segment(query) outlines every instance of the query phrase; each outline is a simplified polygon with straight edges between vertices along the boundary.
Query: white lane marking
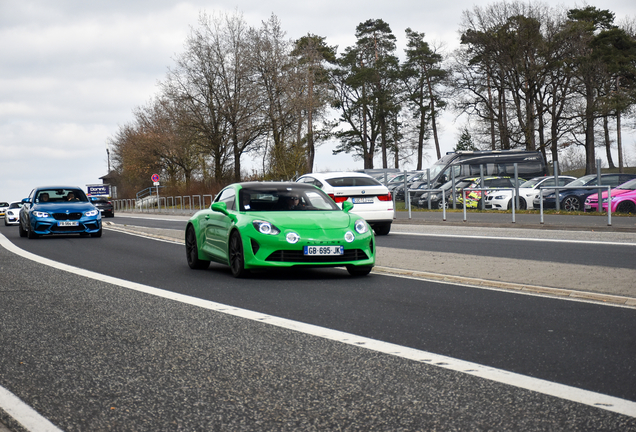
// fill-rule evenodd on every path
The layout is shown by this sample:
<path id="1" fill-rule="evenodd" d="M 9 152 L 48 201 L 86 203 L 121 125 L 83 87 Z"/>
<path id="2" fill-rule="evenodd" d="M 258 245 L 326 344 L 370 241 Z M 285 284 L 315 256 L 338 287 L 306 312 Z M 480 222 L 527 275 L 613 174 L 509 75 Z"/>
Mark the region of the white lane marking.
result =
<path id="1" fill-rule="evenodd" d="M 488 236 L 466 235 L 441 234 L 425 233 L 399 232 L 393 232 L 392 230 L 391 234 L 431 237 L 453 238 L 464 239 L 468 238 L 475 239 L 500 240 L 519 241 L 542 242 L 565 243 L 586 244 L 607 245 L 630 246 L 636 246 L 636 243 L 600 241 L 594 241 L 562 239 L 529 238 L 513 237 L 500 237 Z"/>
<path id="2" fill-rule="evenodd" d="M 27 430 L 31 432 L 64 432 L 42 416 L 12 393 L 6 389 L 0 386 L 0 407 L 10 416 L 17 421 Z"/>
<path id="3" fill-rule="evenodd" d="M 35 262 L 96 280 L 144 293 L 171 300 L 246 319 L 269 324 L 278 327 L 358 347 L 419 362 L 470 375 L 586 405 L 629 416 L 636 417 L 636 402 L 556 383 L 449 357 L 343 332 L 222 304 L 176 293 L 86 270 L 44 258 L 18 248 L 0 233 L 0 246 L 17 255 Z"/>

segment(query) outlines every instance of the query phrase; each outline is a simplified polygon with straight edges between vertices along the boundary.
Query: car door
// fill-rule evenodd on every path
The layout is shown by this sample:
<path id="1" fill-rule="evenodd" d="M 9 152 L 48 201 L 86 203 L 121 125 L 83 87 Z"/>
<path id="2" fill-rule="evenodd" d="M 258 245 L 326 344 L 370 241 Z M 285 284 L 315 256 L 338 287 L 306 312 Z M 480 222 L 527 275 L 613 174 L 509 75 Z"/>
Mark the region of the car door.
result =
<path id="1" fill-rule="evenodd" d="M 231 219 L 226 215 L 220 212 L 210 210 L 206 213 L 201 222 L 201 230 L 204 234 L 203 244 L 203 248 L 206 252 L 220 260 L 226 260 L 228 255 L 228 249 L 227 244 L 232 223 Z M 228 187 L 221 192 L 217 197 L 214 202 L 225 202 L 229 212 L 236 212 L 236 193 L 233 187 Z"/>

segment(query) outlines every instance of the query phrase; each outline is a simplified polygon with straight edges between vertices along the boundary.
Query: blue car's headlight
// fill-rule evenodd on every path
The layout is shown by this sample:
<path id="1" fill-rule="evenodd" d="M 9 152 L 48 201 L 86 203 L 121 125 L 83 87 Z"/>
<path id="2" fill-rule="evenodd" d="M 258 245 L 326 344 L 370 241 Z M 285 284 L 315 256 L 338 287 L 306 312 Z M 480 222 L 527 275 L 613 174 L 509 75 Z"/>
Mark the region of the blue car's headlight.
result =
<path id="1" fill-rule="evenodd" d="M 49 214 L 45 212 L 38 211 L 34 211 L 33 214 L 36 217 L 41 218 L 45 218 L 49 217 Z"/>
<path id="2" fill-rule="evenodd" d="M 254 220 L 252 223 L 256 230 L 263 234 L 268 234 L 275 235 L 280 233 L 280 230 L 269 222 L 260 220 Z"/>
<path id="3" fill-rule="evenodd" d="M 99 210 L 95 210 L 97 209 L 93 210 L 92 210 L 85 212 L 85 216 L 90 217 L 97 216 L 95 215 L 99 214 Z"/>
<path id="4" fill-rule="evenodd" d="M 362 234 L 368 231 L 368 225 L 364 219 L 357 219 L 354 226 L 356 231 L 357 232 L 361 234 Z"/>

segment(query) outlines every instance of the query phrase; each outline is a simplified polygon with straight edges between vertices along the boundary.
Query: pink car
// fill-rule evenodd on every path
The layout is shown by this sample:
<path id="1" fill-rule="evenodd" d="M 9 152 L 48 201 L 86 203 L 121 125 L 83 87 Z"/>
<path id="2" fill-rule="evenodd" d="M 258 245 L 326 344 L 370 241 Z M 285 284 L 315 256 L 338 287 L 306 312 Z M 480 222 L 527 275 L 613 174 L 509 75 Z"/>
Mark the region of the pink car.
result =
<path id="1" fill-rule="evenodd" d="M 636 179 L 627 182 L 611 190 L 612 212 L 630 213 L 635 214 L 636 212 Z M 585 211 L 598 211 L 598 193 L 589 196 L 585 202 Z M 604 212 L 606 212 L 608 207 L 607 201 L 607 192 L 602 192 L 602 207 Z"/>

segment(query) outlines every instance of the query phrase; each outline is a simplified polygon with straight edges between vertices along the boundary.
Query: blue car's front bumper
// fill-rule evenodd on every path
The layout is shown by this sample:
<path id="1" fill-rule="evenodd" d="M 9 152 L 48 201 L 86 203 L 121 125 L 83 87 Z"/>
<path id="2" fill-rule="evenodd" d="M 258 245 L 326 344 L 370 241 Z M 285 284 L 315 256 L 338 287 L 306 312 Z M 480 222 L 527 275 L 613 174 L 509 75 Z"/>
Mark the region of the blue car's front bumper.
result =
<path id="1" fill-rule="evenodd" d="M 37 217 L 31 214 L 30 221 L 30 227 L 33 232 L 38 235 L 57 234 L 80 234 L 84 233 L 91 234 L 100 232 L 102 226 L 101 215 L 99 213 L 95 216 L 86 216 L 82 214 L 72 214 L 68 215 L 64 213 L 53 213 L 47 217 Z"/>

